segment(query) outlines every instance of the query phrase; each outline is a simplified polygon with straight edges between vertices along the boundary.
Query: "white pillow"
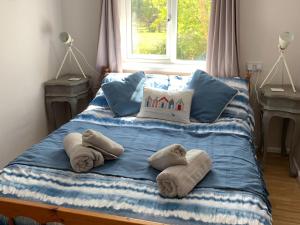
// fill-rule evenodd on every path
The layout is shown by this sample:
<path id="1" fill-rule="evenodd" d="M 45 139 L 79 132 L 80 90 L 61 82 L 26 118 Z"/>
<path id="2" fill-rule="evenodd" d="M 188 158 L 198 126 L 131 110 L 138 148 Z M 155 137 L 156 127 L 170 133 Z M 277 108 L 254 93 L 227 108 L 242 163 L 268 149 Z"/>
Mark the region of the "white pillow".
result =
<path id="1" fill-rule="evenodd" d="M 141 118 L 152 118 L 173 121 L 183 123 L 190 123 L 190 112 L 193 93 L 193 90 L 172 91 L 168 91 L 164 90 L 151 88 L 147 87 L 144 87 L 143 100 L 141 106 L 140 111 L 137 116 Z"/>

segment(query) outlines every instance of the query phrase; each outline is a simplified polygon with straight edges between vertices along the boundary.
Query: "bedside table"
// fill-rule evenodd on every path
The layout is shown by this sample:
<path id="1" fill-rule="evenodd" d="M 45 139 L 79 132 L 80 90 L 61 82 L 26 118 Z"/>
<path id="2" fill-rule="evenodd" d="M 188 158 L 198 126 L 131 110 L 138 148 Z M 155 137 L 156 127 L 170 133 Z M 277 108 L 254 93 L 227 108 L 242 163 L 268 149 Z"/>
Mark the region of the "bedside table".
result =
<path id="1" fill-rule="evenodd" d="M 261 90 L 261 103 L 263 114 L 263 118 L 262 122 L 263 126 L 263 164 L 265 163 L 268 143 L 268 138 L 269 126 L 270 122 L 273 117 L 279 117 L 284 119 L 284 122 L 281 149 L 282 153 L 286 153 L 285 143 L 287 124 L 289 120 L 293 120 L 295 124 L 293 132 L 289 155 L 289 170 L 291 176 L 298 176 L 299 171 L 300 167 L 300 149 L 297 149 L 297 146 L 300 135 L 300 89 L 295 94 L 290 86 L 284 86 L 284 92 L 273 92 L 270 85 L 265 85 Z M 275 87 L 281 88 L 282 86 L 271 85 Z"/>
<path id="2" fill-rule="evenodd" d="M 57 80 L 53 79 L 48 81 L 44 83 L 45 91 L 45 99 L 46 109 L 48 124 L 48 128 L 49 132 L 51 132 L 78 114 L 83 110 L 79 110 L 79 102 L 83 103 L 80 108 L 86 108 L 88 104 L 91 99 L 91 94 L 89 82 L 89 78 L 84 78 L 80 75 L 70 74 L 60 76 Z M 60 109 L 60 113 L 56 113 L 60 108 L 66 105 L 70 108 L 64 111 Z M 68 80 L 71 78 L 80 78 L 80 80 Z M 70 115 L 64 115 L 68 113 Z"/>

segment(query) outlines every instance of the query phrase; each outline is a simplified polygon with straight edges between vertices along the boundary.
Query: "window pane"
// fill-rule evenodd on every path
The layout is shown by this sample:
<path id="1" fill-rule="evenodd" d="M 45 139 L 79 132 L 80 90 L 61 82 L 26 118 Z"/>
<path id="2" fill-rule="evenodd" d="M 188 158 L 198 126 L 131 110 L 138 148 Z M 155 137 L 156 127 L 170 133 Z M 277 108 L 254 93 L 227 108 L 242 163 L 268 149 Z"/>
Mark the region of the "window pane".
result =
<path id="1" fill-rule="evenodd" d="M 178 6 L 177 13 L 178 11 L 177 32 L 177 59 L 184 60 L 206 60 L 206 55 L 207 47 L 209 18 L 210 14 L 210 4 L 211 0 L 178 0 Z"/>
<path id="2" fill-rule="evenodd" d="M 133 54 L 145 54 L 166 55 L 167 24 L 167 0 L 132 0 L 131 6 L 132 36 L 132 48 L 131 50 Z"/>

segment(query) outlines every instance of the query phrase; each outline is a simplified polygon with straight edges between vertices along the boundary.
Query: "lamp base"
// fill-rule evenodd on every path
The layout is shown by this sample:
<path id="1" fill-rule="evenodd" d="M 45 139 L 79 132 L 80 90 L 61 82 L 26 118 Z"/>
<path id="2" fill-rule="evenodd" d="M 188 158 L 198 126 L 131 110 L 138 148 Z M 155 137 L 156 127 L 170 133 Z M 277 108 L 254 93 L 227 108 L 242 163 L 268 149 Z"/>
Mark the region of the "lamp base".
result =
<path id="1" fill-rule="evenodd" d="M 284 64 L 284 65 L 287 72 L 288 77 L 291 85 L 292 85 L 293 92 L 296 93 L 296 91 L 292 77 L 284 55 L 284 51 L 282 50 L 280 50 L 280 55 L 270 71 L 260 86 L 261 89 L 270 77 L 273 78 L 276 73 L 272 76 L 271 75 L 280 62 L 282 59 Z"/>
<path id="2" fill-rule="evenodd" d="M 64 57 L 59 69 L 56 76 L 56 78 L 57 80 L 59 76 L 65 62 L 68 55 L 70 54 L 72 58 L 72 55 L 74 59 L 84 78 L 87 78 L 83 70 L 72 49 L 72 45 L 69 45 L 69 46 Z"/>

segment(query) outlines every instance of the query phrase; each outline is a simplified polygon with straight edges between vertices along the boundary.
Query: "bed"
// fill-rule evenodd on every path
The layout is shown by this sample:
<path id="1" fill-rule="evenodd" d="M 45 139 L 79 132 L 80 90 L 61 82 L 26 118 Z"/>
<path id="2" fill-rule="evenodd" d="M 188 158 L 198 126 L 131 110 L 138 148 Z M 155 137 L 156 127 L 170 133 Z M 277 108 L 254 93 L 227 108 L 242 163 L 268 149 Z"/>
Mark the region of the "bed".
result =
<path id="1" fill-rule="evenodd" d="M 189 124 L 184 124 L 152 119 L 143 119 L 133 116 L 117 118 L 111 112 L 101 89 L 85 111 L 29 149 L 0 171 L 0 214 L 10 217 L 15 216 L 31 216 L 45 223 L 39 211 L 53 221 L 60 221 L 66 224 L 149 224 L 153 222 L 168 224 L 260 224 L 268 225 L 272 223 L 271 208 L 262 175 L 256 159 L 252 133 L 254 125 L 253 113 L 249 104 L 248 81 L 240 78 L 227 78 L 221 80 L 231 86 L 236 88 L 240 91 L 226 108 L 218 120 L 213 123 L 200 123 L 193 121 Z M 173 143 L 179 143 L 190 149 L 197 148 L 207 151 L 213 162 L 213 168 L 203 181 L 199 183 L 189 195 L 181 199 L 173 198 L 163 198 L 159 194 L 155 179 L 158 174 L 156 170 L 148 166 L 147 158 L 156 150 Z M 63 137 L 70 132 L 82 132 L 87 129 L 93 129 L 101 132 L 124 146 L 125 152 L 118 160 L 106 162 L 104 166 L 95 168 L 88 173 L 77 173 L 73 172 L 63 148 Z M 184 83 L 189 81 L 190 77 L 153 75 L 149 74 L 145 85 L 167 89 L 180 89 Z M 105 79 L 123 79 L 121 74 L 111 74 Z M 31 213 L 27 211 L 22 214 L 22 206 L 32 207 Z"/>

